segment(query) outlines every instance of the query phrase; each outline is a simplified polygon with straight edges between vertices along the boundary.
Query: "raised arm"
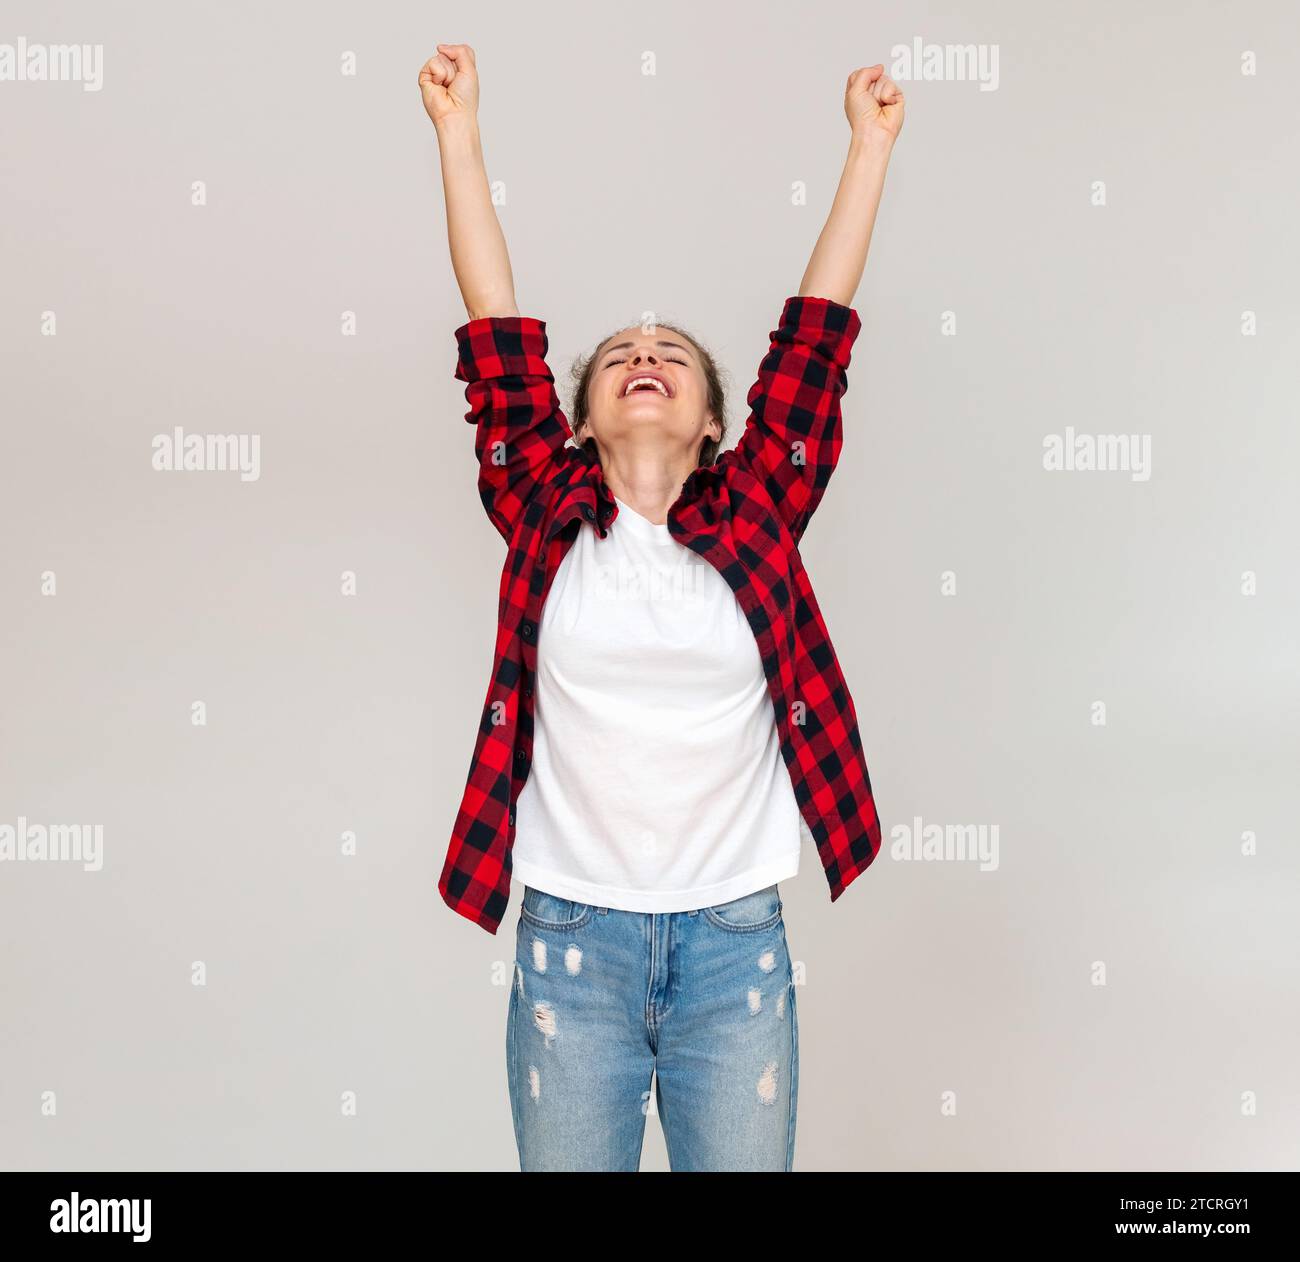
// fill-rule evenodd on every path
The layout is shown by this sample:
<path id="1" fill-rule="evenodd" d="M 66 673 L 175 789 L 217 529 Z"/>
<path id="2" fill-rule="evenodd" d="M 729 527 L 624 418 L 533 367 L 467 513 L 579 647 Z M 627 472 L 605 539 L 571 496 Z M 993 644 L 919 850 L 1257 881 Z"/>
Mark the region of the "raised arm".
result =
<path id="1" fill-rule="evenodd" d="M 438 45 L 439 52 L 420 70 L 419 82 L 426 110 L 435 126 L 439 147 L 451 260 L 469 318 L 517 315 L 512 271 L 505 239 L 490 194 L 477 118 L 479 84 L 474 52 L 468 45 Z"/>
<path id="2" fill-rule="evenodd" d="M 474 52 L 468 45 L 438 45 L 439 54 L 427 62 L 418 76 L 423 99 L 438 135 L 452 263 L 469 319 L 455 331 L 458 350 L 457 379 L 467 382 L 466 397 L 471 406 L 464 419 L 475 425 L 479 497 L 498 531 L 508 542 L 534 495 L 560 465 L 571 431 L 562 410 L 546 360 L 548 344 L 544 320 L 518 314 L 508 251 L 489 189 L 476 118 L 479 90 Z"/>
<path id="3" fill-rule="evenodd" d="M 844 108 L 852 130 L 849 153 L 829 216 L 810 259 L 797 296 L 788 298 L 747 400 L 751 412 L 738 445 L 719 459 L 719 466 L 735 463 L 762 481 L 777 512 L 797 542 L 823 495 L 839 456 L 842 440 L 841 396 L 844 392 L 852 347 L 862 325 L 851 305 L 863 272 L 890 154 L 902 123 L 903 95 L 878 66 L 857 69 L 848 79 Z"/>
<path id="4" fill-rule="evenodd" d="M 891 152 L 903 123 L 904 100 L 901 90 L 883 74 L 883 64 L 856 70 L 850 75 L 846 87 L 844 106 L 851 130 L 850 146 L 833 205 L 812 254 L 798 293 L 820 297 L 851 306 L 863 273 Z"/>

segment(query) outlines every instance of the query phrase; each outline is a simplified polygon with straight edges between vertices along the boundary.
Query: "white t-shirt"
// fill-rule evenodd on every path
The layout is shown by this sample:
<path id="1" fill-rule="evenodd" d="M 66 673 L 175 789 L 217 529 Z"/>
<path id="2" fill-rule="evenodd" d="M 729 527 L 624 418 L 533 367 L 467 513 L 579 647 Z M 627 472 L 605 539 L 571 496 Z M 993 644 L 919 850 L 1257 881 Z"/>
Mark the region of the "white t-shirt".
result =
<path id="1" fill-rule="evenodd" d="M 555 576 L 543 610 L 538 642 L 532 766 L 517 800 L 513 877 L 556 896 L 615 909 L 645 912 L 685 911 L 729 901 L 797 874 L 804 831 L 787 767 L 781 755 L 772 702 L 753 633 L 731 588 L 713 566 L 672 537 L 666 524 L 655 524 L 618 499 L 618 515 L 604 539 L 584 524 Z"/>

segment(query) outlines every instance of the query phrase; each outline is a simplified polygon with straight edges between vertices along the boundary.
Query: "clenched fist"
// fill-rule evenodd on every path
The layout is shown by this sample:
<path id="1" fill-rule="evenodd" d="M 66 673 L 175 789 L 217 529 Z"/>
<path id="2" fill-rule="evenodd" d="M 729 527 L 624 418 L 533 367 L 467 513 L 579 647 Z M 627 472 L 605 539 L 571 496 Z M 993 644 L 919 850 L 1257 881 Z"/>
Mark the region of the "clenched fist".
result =
<path id="1" fill-rule="evenodd" d="M 456 116 L 471 118 L 476 114 L 479 95 L 479 85 L 473 48 L 464 44 L 438 44 L 438 54 L 427 61 L 419 73 L 419 83 L 426 111 L 436 126 Z"/>
<path id="2" fill-rule="evenodd" d="M 845 112 L 854 134 L 891 140 L 896 139 L 903 123 L 904 105 L 903 93 L 892 80 L 885 76 L 883 64 L 860 68 L 849 75 L 845 95 Z"/>

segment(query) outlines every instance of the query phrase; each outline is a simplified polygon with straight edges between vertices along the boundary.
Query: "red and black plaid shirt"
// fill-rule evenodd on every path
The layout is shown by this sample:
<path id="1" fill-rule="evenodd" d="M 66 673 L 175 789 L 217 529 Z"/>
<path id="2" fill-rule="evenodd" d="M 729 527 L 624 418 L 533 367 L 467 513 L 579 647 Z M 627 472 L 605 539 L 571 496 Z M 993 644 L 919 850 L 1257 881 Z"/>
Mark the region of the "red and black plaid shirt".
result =
<path id="1" fill-rule="evenodd" d="M 840 400 L 860 319 L 854 309 L 817 297 L 790 297 L 746 401 L 751 412 L 738 445 L 689 475 L 666 520 L 672 536 L 713 564 L 733 590 L 756 638 L 774 707 L 780 746 L 801 812 L 814 836 L 834 901 L 879 852 L 881 834 L 853 705 L 797 546 L 837 462 L 843 439 Z M 475 424 L 480 498 L 509 548 L 501 580 L 494 664 L 468 778 L 438 888 L 450 908 L 495 934 L 508 907 L 516 799 L 528 776 L 533 755 L 534 693 L 541 614 L 552 580 L 579 530 L 592 527 L 604 538 L 619 511 L 596 458 L 574 443 L 546 362 L 545 322 L 529 316 L 475 318 L 455 331 L 460 354 L 455 376 L 467 382 L 468 421 Z"/>

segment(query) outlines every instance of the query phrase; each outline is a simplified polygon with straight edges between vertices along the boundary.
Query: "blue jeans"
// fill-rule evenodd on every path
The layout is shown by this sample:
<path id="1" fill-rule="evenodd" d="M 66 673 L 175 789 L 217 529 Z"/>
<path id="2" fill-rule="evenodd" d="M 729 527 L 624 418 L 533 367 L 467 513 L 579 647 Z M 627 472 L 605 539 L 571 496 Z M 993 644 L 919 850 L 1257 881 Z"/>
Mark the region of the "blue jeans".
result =
<path id="1" fill-rule="evenodd" d="M 730 902 L 686 913 L 635 913 L 574 902 L 525 886 L 518 924 L 515 968 L 507 1021 L 507 1061 L 510 1099 L 521 1170 L 637 1171 L 653 1078 L 671 1169 L 692 1171 L 791 1170 L 798 1084 L 798 1048 L 794 985 L 778 888 L 774 885 Z"/>

